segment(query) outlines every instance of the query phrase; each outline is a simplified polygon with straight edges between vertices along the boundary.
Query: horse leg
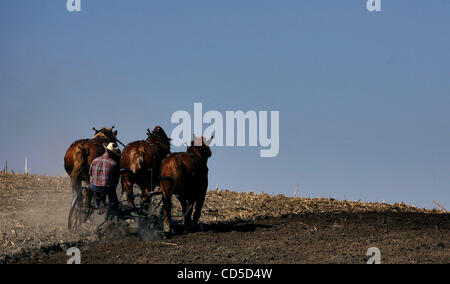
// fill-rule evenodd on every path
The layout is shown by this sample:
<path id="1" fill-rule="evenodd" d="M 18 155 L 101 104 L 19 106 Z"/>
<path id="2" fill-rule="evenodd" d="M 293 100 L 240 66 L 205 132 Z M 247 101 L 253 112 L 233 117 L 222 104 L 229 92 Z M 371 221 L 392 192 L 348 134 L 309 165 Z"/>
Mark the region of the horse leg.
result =
<path id="1" fill-rule="evenodd" d="M 157 167 L 152 170 L 152 174 L 151 178 L 152 184 L 150 186 L 150 190 L 152 191 L 156 190 L 160 190 L 160 171 L 158 167 Z"/>
<path id="2" fill-rule="evenodd" d="M 178 195 L 178 199 L 180 203 L 182 211 L 182 217 L 183 215 L 185 219 L 188 214 L 187 212 L 188 206 L 188 200 L 186 198 L 179 196 Z M 186 232 L 188 231 L 185 226 L 184 232 L 185 231 Z M 185 221 L 184 226 L 186 223 L 186 218 Z M 188 223 L 190 222 L 188 221 L 187 221 Z"/>
<path id="3" fill-rule="evenodd" d="M 128 204 L 134 207 L 135 207 L 135 202 L 134 204 L 135 196 L 134 198 L 133 188 L 134 184 L 131 180 L 131 178 L 127 175 L 123 175 L 121 179 L 122 191 L 126 193 L 127 199 Z"/>
<path id="4" fill-rule="evenodd" d="M 172 207 L 171 198 L 169 197 L 163 197 L 163 204 L 164 222 L 163 229 L 164 233 L 168 234 L 172 232 L 171 219 L 171 211 Z"/>
<path id="5" fill-rule="evenodd" d="M 205 200 L 206 194 L 206 190 L 205 192 L 201 194 L 201 195 L 197 200 L 195 206 L 195 212 L 193 216 L 193 225 L 195 231 L 198 227 L 198 222 L 200 218 L 201 214 L 201 211 Z"/>
<path id="6" fill-rule="evenodd" d="M 182 215 L 185 216 L 187 207 L 187 203 L 186 199 L 185 199 L 181 197 L 178 198 L 178 199 L 182 208 Z"/>
<path id="7" fill-rule="evenodd" d="M 164 218 L 163 231 L 166 235 L 172 232 L 171 223 L 171 211 L 172 207 L 171 198 L 172 195 L 171 186 L 172 185 L 170 181 L 160 181 L 160 188 L 163 194 L 163 210 Z"/>
<path id="8" fill-rule="evenodd" d="M 184 226 L 185 224 L 185 232 L 189 232 L 192 231 L 192 219 L 191 221 L 192 216 L 193 208 L 195 200 L 191 200 L 193 199 L 187 201 L 187 211 L 186 211 L 184 219 L 185 219 Z"/>
<path id="9" fill-rule="evenodd" d="M 149 198 L 146 194 L 150 193 L 152 190 L 150 185 L 148 184 L 140 184 L 139 187 L 141 188 L 142 194 L 141 200 L 142 206 L 141 210 L 142 209 L 147 210 L 150 208 L 144 208 L 145 204 L 148 204 L 149 202 Z"/>

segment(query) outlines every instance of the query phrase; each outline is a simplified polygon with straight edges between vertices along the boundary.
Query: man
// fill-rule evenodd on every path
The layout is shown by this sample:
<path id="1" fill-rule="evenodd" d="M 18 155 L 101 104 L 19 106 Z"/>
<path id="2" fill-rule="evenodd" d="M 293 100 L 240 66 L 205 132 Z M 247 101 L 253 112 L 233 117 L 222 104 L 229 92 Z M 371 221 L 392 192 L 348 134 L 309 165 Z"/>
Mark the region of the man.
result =
<path id="1" fill-rule="evenodd" d="M 109 143 L 105 148 L 105 154 L 95 159 L 92 163 L 89 170 L 90 180 L 90 188 L 95 192 L 95 204 L 97 208 L 100 206 L 101 201 L 105 199 L 106 195 L 108 196 L 111 208 L 118 208 L 119 202 L 116 191 L 116 188 L 120 178 L 120 161 L 121 153 L 119 148 L 116 143 Z"/>

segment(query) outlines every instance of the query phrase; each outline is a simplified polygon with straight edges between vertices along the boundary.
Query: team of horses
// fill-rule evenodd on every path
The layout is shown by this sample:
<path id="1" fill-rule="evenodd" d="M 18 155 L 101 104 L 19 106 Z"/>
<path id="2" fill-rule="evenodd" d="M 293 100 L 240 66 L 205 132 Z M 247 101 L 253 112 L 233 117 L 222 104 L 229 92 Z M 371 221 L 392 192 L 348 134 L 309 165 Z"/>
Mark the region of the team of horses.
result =
<path id="1" fill-rule="evenodd" d="M 81 189 L 82 182 L 89 183 L 89 167 L 93 160 L 106 152 L 104 146 L 111 142 L 121 143 L 124 147 L 121 158 L 121 181 L 122 191 L 126 193 L 128 204 L 136 208 L 133 188 L 136 183 L 141 190 L 141 205 L 150 195 L 148 194 L 158 190 L 162 195 L 163 211 L 164 217 L 163 232 L 168 233 L 172 232 L 171 221 L 172 195 L 176 195 L 181 205 L 184 218 L 185 231 L 193 231 L 198 229 L 198 222 L 201 215 L 201 211 L 206 195 L 208 183 L 208 170 L 207 163 L 212 154 L 209 146 L 213 138 L 207 140 L 203 137 L 195 137 L 185 152 L 171 153 L 170 140 L 161 126 L 157 126 L 151 131 L 147 129 L 147 139 L 135 141 L 125 146 L 117 137 L 118 132 L 112 127 L 104 127 L 99 130 L 93 129 L 95 133 L 91 139 L 80 139 L 71 144 L 64 157 L 64 167 L 71 180 L 73 195 Z"/>

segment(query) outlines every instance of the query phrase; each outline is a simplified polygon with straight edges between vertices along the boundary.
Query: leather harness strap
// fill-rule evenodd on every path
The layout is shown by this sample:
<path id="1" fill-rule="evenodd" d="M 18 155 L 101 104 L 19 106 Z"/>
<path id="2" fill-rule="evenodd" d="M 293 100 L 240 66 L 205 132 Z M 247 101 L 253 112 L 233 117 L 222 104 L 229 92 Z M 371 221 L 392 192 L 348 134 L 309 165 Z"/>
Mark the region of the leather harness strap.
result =
<path id="1" fill-rule="evenodd" d="M 94 139 L 91 140 L 97 148 L 98 152 L 101 153 L 105 152 L 105 150 L 102 144 L 100 144 L 98 140 Z"/>
<path id="2" fill-rule="evenodd" d="M 158 161 L 159 159 L 159 153 L 160 152 L 156 151 L 154 144 L 148 141 L 149 140 L 144 140 L 143 142 L 147 143 L 152 149 L 154 154 L 156 155 L 157 159 Z"/>
<path id="3" fill-rule="evenodd" d="M 82 141 L 81 145 L 85 145 L 86 143 L 90 141 L 96 146 L 97 150 L 99 153 L 103 153 L 104 152 L 104 148 L 97 139 L 82 139 L 84 140 L 80 140 Z"/>

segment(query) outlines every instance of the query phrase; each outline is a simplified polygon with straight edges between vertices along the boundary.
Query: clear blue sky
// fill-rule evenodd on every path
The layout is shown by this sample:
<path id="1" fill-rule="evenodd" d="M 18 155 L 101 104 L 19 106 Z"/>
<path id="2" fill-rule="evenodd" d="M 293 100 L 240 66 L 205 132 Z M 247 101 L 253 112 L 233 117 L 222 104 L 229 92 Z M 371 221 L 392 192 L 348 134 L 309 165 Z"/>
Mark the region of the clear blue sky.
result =
<path id="1" fill-rule="evenodd" d="M 78 138 L 93 136 L 90 128 L 115 124 L 123 141 L 128 142 L 145 137 L 145 129 L 160 124 L 170 133 L 176 125 L 170 123 L 171 114 L 178 109 L 193 112 L 193 102 L 202 102 L 204 110 L 280 110 L 280 154 L 275 158 L 260 158 L 258 148 L 214 148 L 210 163 L 210 189 L 216 185 L 233 190 L 293 194 L 296 184 L 300 185 L 299 195 L 309 197 L 333 197 L 339 199 L 400 202 L 432 208 L 434 199 L 450 209 L 450 0 L 414 1 L 408 0 L 382 1 L 383 13 L 368 13 L 365 0 L 341 1 L 272 0 L 112 1 L 82 0 L 82 13 L 66 12 L 65 1 L 43 0 L 36 1 L 2 0 L 0 7 L 0 161 L 7 160 L 11 169 L 23 171 L 23 157 L 28 156 L 32 173 L 63 174 L 63 155 L 71 142 Z"/>

